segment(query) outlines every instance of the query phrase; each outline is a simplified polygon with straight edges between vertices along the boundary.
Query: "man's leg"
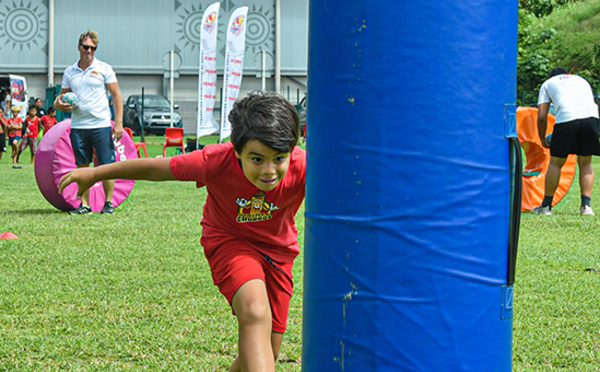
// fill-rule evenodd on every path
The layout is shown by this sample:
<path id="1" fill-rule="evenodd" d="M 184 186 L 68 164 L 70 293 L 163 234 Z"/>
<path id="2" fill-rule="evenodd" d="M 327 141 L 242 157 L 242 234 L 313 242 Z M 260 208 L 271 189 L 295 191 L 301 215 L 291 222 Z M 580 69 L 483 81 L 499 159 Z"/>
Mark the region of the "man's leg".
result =
<path id="1" fill-rule="evenodd" d="M 93 158 L 92 155 L 92 148 L 89 143 L 89 130 L 72 128 L 70 134 L 71 144 L 76 161 L 76 168 L 85 168 L 89 166 Z M 69 212 L 69 214 L 78 215 L 86 215 L 92 213 L 89 200 L 89 189 L 83 192 L 81 196 L 81 203 L 79 207 Z"/>
<path id="2" fill-rule="evenodd" d="M 581 197 L 581 202 L 580 213 L 583 215 L 595 215 L 591 206 L 591 195 L 593 187 L 594 177 L 594 173 L 592 165 L 592 156 L 578 156 L 579 176 L 580 191 Z"/>
<path id="3" fill-rule="evenodd" d="M 545 182 L 545 199 L 548 198 L 552 198 L 559 184 L 561 174 L 561 170 L 566 161 L 566 158 L 562 158 L 551 156 L 550 162 L 548 168 L 546 175 Z"/>
<path id="4" fill-rule="evenodd" d="M 545 182 L 544 198 L 541 205 L 532 209 L 533 213 L 545 215 L 552 215 L 552 203 L 554 194 L 559 184 L 561 173 L 562 167 L 566 161 L 566 158 L 562 158 L 551 156 L 550 162 L 546 173 Z"/>
<path id="5" fill-rule="evenodd" d="M 585 196 L 590 197 L 592 192 L 594 179 L 594 171 L 592 165 L 592 156 L 578 156 L 577 161 L 578 161 L 579 171 L 580 194 Z"/>
<path id="6" fill-rule="evenodd" d="M 105 202 L 111 202 L 112 204 L 112 198 L 114 190 L 115 182 L 115 180 L 104 180 L 106 181 L 102 181 L 103 185 L 103 189 L 105 194 Z"/>
<path id="7" fill-rule="evenodd" d="M 107 164 L 115 162 L 115 149 L 110 127 L 96 129 L 94 132 L 93 143 L 95 154 L 100 165 Z M 114 192 L 115 180 L 106 180 L 102 182 L 105 196 L 105 202 L 101 212 L 110 214 L 113 213 L 114 208 L 112 204 L 113 192 Z"/>
<path id="8" fill-rule="evenodd" d="M 81 197 L 81 203 L 86 206 L 90 206 L 89 199 L 89 189 L 85 191 L 84 192 Z M 84 168 L 89 167 L 89 163 L 85 164 L 77 165 L 77 168 Z"/>

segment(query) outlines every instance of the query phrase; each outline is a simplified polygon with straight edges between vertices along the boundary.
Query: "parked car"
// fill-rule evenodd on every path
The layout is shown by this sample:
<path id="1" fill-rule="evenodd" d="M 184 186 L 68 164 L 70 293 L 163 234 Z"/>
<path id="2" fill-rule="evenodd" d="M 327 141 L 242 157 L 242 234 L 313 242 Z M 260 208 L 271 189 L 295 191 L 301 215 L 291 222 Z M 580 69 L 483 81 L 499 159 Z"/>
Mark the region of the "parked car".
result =
<path id="1" fill-rule="evenodd" d="M 124 106 L 123 118 L 124 126 L 131 128 L 135 135 L 140 135 L 143 124 L 144 133 L 152 133 L 164 135 L 165 128 L 169 127 L 171 122 L 170 113 L 170 103 L 167 98 L 161 95 L 152 94 L 144 95 L 143 108 L 141 103 L 142 99 L 142 95 L 133 95 L 129 96 Z M 183 126 L 182 118 L 178 111 L 179 105 L 174 105 L 173 120 L 173 125 L 179 128 Z"/>

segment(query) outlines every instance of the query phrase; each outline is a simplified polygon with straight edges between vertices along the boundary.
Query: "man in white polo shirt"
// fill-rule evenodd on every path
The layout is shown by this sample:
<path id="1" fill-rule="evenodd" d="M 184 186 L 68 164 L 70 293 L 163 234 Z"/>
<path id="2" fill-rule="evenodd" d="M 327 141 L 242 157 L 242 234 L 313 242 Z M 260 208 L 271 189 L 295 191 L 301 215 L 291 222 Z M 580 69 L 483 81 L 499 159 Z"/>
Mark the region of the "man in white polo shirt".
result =
<path id="1" fill-rule="evenodd" d="M 98 33 L 89 29 L 79 37 L 78 49 L 80 53 L 80 59 L 64 71 L 62 82 L 61 93 L 54 102 L 55 107 L 65 112 L 71 112 L 71 131 L 70 138 L 76 160 L 77 167 L 88 167 L 93 160 L 95 150 L 99 165 L 115 162 L 115 152 L 112 134 L 118 140 L 123 136 L 122 112 L 123 108 L 122 97 L 116 76 L 111 66 L 99 60 L 94 57 L 98 42 Z M 113 213 L 112 197 L 114 189 L 114 180 L 103 181 L 103 186 L 106 199 L 101 213 Z M 80 206 L 68 214 L 92 214 L 89 201 L 89 189 L 82 196 Z M 72 106 L 62 101 L 62 96 L 71 90 L 78 98 L 78 108 L 73 110 Z M 111 131 L 111 113 L 108 100 L 107 90 L 114 100 L 115 104 L 115 124 Z"/>
<path id="2" fill-rule="evenodd" d="M 553 69 L 548 80 L 544 82 L 540 89 L 538 104 L 538 129 L 541 142 L 543 146 L 550 149 L 551 157 L 545 181 L 545 196 L 540 206 L 532 208 L 534 213 L 545 215 L 552 215 L 552 199 L 560 180 L 561 170 L 569 154 L 577 154 L 581 200 L 580 213 L 584 215 L 595 215 L 590 204 L 594 178 L 594 172 L 592 166 L 592 155 L 600 155 L 599 133 L 600 129 L 598 108 L 590 84 L 580 76 L 568 74 L 566 69 L 558 67 Z M 550 143 L 545 136 L 547 125 L 547 119 L 550 103 L 554 104 L 556 119 Z"/>

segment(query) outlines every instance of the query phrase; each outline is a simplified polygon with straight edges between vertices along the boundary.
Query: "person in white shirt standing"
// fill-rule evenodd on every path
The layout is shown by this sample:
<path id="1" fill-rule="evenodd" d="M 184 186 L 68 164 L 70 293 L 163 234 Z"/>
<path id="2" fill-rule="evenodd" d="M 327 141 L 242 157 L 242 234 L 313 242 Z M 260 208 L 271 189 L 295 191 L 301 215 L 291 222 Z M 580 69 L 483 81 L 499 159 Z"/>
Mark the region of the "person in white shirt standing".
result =
<path id="1" fill-rule="evenodd" d="M 123 134 L 122 112 L 123 108 L 122 98 L 117 79 L 112 67 L 108 64 L 95 58 L 95 52 L 98 45 L 98 35 L 96 31 L 89 30 L 79 36 L 78 48 L 80 55 L 79 60 L 64 71 L 62 82 L 61 92 L 54 102 L 55 107 L 64 112 L 71 112 L 71 129 L 70 138 L 78 168 L 87 167 L 92 163 L 95 150 L 99 165 L 115 162 L 115 151 L 112 134 L 117 141 Z M 106 198 L 104 206 L 101 213 L 113 213 L 112 197 L 114 189 L 114 180 L 103 181 L 103 187 Z M 88 214 L 93 213 L 89 204 L 89 191 L 82 195 L 80 207 L 68 213 L 73 214 Z M 61 100 L 64 94 L 71 91 L 76 95 L 79 101 L 77 109 Z M 115 104 L 115 123 L 111 130 L 111 112 L 109 106 L 107 91 L 113 97 Z"/>
<path id="2" fill-rule="evenodd" d="M 532 209 L 535 214 L 552 215 L 552 201 L 554 193 L 559 183 L 561 170 L 569 154 L 576 154 L 579 171 L 579 180 L 581 199 L 580 214 L 585 215 L 595 215 L 590 203 L 594 179 L 594 173 L 592 165 L 592 155 L 600 155 L 600 145 L 599 138 L 600 128 L 598 107 L 595 101 L 591 86 L 588 81 L 579 76 L 569 74 L 566 69 L 559 67 L 553 69 L 548 80 L 543 83 L 540 89 L 538 104 L 538 130 L 541 142 L 543 146 L 550 149 L 551 157 L 545 180 L 545 195 L 541 205 Z M 554 104 L 556 120 L 550 142 L 545 136 L 550 103 Z"/>

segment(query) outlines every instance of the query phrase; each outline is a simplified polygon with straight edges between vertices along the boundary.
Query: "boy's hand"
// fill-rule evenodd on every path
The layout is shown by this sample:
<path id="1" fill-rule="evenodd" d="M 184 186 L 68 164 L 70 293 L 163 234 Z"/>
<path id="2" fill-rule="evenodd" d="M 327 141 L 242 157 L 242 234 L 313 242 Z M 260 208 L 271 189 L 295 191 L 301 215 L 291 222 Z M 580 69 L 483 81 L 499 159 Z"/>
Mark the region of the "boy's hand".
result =
<path id="1" fill-rule="evenodd" d="M 72 183 L 76 182 L 78 186 L 77 198 L 80 199 L 84 191 L 88 189 L 93 186 L 96 181 L 94 179 L 94 168 L 80 168 L 72 171 L 63 176 L 59 182 L 59 193 L 62 193 L 65 188 Z"/>

